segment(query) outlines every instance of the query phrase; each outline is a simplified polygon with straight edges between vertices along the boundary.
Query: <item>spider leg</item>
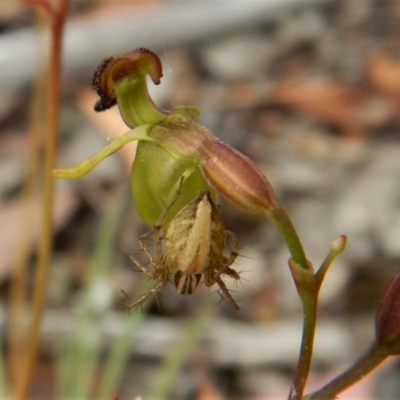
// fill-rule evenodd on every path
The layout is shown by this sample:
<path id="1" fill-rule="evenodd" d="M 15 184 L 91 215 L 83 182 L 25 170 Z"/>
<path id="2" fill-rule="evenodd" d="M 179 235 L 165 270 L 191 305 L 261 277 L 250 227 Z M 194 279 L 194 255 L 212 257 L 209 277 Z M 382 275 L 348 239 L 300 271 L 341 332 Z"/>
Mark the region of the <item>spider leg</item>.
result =
<path id="1" fill-rule="evenodd" d="M 223 299 L 235 310 L 239 310 L 239 307 L 231 295 L 223 280 L 222 280 L 220 274 L 224 273 L 235 278 L 236 279 L 240 279 L 236 271 L 227 267 L 221 271 L 208 271 L 204 274 L 205 286 L 210 287 L 216 283 L 219 287 L 221 291 Z M 226 272 L 228 269 L 229 273 Z"/>
<path id="2" fill-rule="evenodd" d="M 222 279 L 218 276 L 216 279 L 216 283 L 217 283 L 222 293 L 222 296 L 229 305 L 237 311 L 238 309 L 239 311 L 239 307 L 231 295 L 228 289 Z"/>
<path id="3" fill-rule="evenodd" d="M 155 229 L 160 231 L 161 229 L 162 223 L 171 207 L 172 207 L 181 193 L 181 191 L 182 185 L 185 179 L 185 178 L 184 174 L 180 179 L 178 187 L 173 197 L 169 203 L 169 204 L 164 207 L 164 209 L 155 225 Z"/>
<path id="4" fill-rule="evenodd" d="M 236 250 L 232 250 L 231 255 L 230 254 L 229 258 L 226 258 L 225 263 L 225 269 L 224 267 L 223 271 L 226 269 L 230 269 L 229 267 L 234 263 L 239 254 Z"/>
<path id="5" fill-rule="evenodd" d="M 227 241 L 230 248 L 234 251 L 237 249 L 237 235 L 231 231 L 228 230 L 226 231 L 227 235 Z"/>
<path id="6" fill-rule="evenodd" d="M 141 248 L 140 250 L 142 250 L 148 258 L 151 264 L 157 269 L 156 266 L 157 266 L 157 262 L 153 257 L 149 251 L 148 248 L 144 242 L 144 240 L 154 232 L 150 231 L 138 237 L 138 242 Z M 161 253 L 158 252 L 159 239 L 157 235 L 156 237 L 156 231 L 154 231 L 155 239 L 156 239 L 157 251 L 157 255 Z M 130 256 L 132 255 L 131 253 Z"/>
<path id="7" fill-rule="evenodd" d="M 152 265 L 155 265 L 155 268 L 161 271 L 163 268 L 163 256 L 162 241 L 161 226 L 159 225 L 155 225 L 154 228 L 154 234 L 156 245 L 157 261 Z M 153 263 L 153 259 L 150 255 L 149 257 L 152 261 Z"/>
<path id="8" fill-rule="evenodd" d="M 169 275 L 167 270 L 163 275 L 161 280 L 150 290 L 146 293 L 144 294 L 135 301 L 131 303 L 127 301 L 126 306 L 130 309 L 131 309 L 138 306 L 142 304 L 151 296 L 159 292 L 166 286 L 169 281 Z"/>
<path id="9" fill-rule="evenodd" d="M 239 310 L 239 306 L 233 298 L 221 277 L 221 275 L 226 275 L 236 280 L 240 280 L 240 276 L 237 271 L 230 267 L 235 261 L 239 254 L 236 248 L 237 243 L 237 239 L 235 234 L 227 230 L 227 238 L 228 244 L 231 249 L 231 253 L 229 257 L 224 257 L 221 263 L 212 269 L 208 271 L 205 275 L 205 284 L 209 287 L 216 283 L 219 287 L 221 292 L 222 297 L 234 310 Z"/>
<path id="10" fill-rule="evenodd" d="M 152 262 L 154 261 L 151 258 L 151 263 L 155 269 L 155 271 L 151 271 L 149 270 L 139 262 L 133 253 L 132 252 L 129 256 L 132 261 L 145 275 L 151 279 L 156 279 L 160 274 L 160 270 L 156 268 L 156 264 Z"/>
<path id="11" fill-rule="evenodd" d="M 220 275 L 226 275 L 236 280 L 240 280 L 240 277 L 237 271 L 230 267 L 235 261 L 239 254 L 237 251 L 233 250 L 230 256 L 228 257 L 223 257 L 223 262 L 219 265 L 218 266 L 213 268 L 212 272 L 213 272 L 212 276 L 209 276 L 208 279 L 214 283 L 216 282 L 217 277 L 220 277 Z"/>
<path id="12" fill-rule="evenodd" d="M 236 280 L 240 280 L 241 279 L 239 273 L 235 270 L 227 266 L 225 269 L 223 269 L 219 275 L 222 274 L 226 275 Z"/>
<path id="13" fill-rule="evenodd" d="M 229 267 L 234 263 L 239 254 L 237 250 L 237 237 L 233 232 L 229 231 L 227 231 L 227 242 L 229 246 L 231 249 L 231 255 L 226 260 L 226 269 L 231 269 L 227 267 Z"/>

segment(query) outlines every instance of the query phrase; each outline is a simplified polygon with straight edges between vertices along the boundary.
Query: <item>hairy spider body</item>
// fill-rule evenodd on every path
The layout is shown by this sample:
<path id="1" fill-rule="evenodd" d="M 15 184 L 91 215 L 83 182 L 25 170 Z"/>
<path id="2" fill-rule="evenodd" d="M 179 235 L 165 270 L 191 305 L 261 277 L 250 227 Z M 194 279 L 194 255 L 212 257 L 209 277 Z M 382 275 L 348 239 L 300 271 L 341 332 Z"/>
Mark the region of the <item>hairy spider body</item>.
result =
<path id="1" fill-rule="evenodd" d="M 153 294 L 157 293 L 168 283 L 170 275 L 174 275 L 173 281 L 178 291 L 182 294 L 190 294 L 194 292 L 199 284 L 202 277 L 206 286 L 209 287 L 216 283 L 222 292 L 222 296 L 234 309 L 240 309 L 232 297 L 221 278 L 224 274 L 238 280 L 240 275 L 230 267 L 234 262 L 238 254 L 236 250 L 236 238 L 234 234 L 226 230 L 218 209 L 213 202 L 208 191 L 204 191 L 196 198 L 176 214 L 168 226 L 164 240 L 161 236 L 161 222 L 154 227 L 157 254 L 156 259 L 152 257 L 143 241 L 150 233 L 141 236 L 138 241 L 142 249 L 149 259 L 154 270 L 150 271 L 139 263 L 135 256 L 131 255 L 133 262 L 151 279 L 161 278 L 156 286 L 129 306 L 133 307 L 142 303 Z M 231 249 L 231 253 L 228 257 L 224 255 L 227 244 Z M 163 239 L 166 245 L 163 250 Z"/>

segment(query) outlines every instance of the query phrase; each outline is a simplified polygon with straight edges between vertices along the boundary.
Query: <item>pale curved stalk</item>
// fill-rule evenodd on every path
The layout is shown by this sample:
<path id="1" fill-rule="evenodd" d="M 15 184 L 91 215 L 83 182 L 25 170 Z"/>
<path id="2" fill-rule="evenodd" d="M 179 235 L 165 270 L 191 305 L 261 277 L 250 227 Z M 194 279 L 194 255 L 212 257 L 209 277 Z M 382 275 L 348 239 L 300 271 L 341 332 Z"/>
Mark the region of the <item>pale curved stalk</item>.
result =
<path id="1" fill-rule="evenodd" d="M 127 143 L 138 140 L 153 140 L 148 135 L 152 127 L 151 125 L 143 125 L 128 132 L 112 142 L 100 151 L 88 159 L 85 160 L 74 167 L 62 169 L 53 169 L 52 174 L 53 178 L 70 179 L 77 179 L 82 177 L 89 173 L 92 170 L 104 159 L 120 149 Z"/>

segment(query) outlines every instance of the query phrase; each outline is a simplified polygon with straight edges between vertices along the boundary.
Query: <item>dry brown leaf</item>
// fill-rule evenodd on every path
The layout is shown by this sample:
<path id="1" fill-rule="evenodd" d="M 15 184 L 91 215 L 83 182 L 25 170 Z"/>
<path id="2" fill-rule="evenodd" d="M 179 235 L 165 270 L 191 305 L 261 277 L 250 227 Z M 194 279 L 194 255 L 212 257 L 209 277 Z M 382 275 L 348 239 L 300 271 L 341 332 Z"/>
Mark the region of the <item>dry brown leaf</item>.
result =
<path id="1" fill-rule="evenodd" d="M 278 103 L 310 115 L 319 120 L 337 127 L 344 136 L 362 137 L 372 129 L 382 126 L 396 119 L 399 112 L 399 102 L 384 96 L 358 88 L 342 82 L 328 79 L 324 80 L 311 79 L 306 81 L 282 81 L 277 83 L 271 94 L 272 100 Z"/>
<path id="2" fill-rule="evenodd" d="M 395 60 L 390 56 L 381 54 L 376 56 L 372 58 L 368 67 L 368 79 L 372 87 L 381 92 L 392 95 L 400 96 L 400 60 Z"/>
<path id="3" fill-rule="evenodd" d="M 297 81 L 288 81 L 278 82 L 272 94 L 272 99 L 278 103 L 286 105 L 299 111 L 309 113 L 319 119 L 337 126 L 344 127 L 352 124 L 352 106 L 357 100 L 359 94 L 351 90 L 340 82 L 320 80 L 301 82 Z"/>

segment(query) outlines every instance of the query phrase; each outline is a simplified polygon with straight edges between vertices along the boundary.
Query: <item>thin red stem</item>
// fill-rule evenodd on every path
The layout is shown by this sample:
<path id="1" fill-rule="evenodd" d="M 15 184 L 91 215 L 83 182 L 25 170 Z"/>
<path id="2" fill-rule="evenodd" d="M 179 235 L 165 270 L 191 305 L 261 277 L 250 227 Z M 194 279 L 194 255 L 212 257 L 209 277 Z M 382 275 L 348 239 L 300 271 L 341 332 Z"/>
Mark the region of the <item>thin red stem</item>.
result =
<path id="1" fill-rule="evenodd" d="M 15 400 L 25 400 L 29 398 L 29 392 L 33 379 L 39 344 L 41 323 L 44 310 L 50 261 L 53 242 L 53 220 L 54 198 L 54 181 L 51 172 L 56 163 L 59 123 L 60 87 L 62 40 L 64 23 L 68 7 L 68 0 L 60 0 L 59 6 L 51 16 L 51 53 L 48 92 L 48 129 L 46 141 L 44 180 L 44 194 L 43 203 L 42 226 L 35 285 L 35 291 L 33 297 L 33 318 L 29 332 L 26 360 L 21 371 L 21 378 L 16 389 Z M 31 3 L 49 8 L 50 4 L 46 2 L 35 2 Z"/>

